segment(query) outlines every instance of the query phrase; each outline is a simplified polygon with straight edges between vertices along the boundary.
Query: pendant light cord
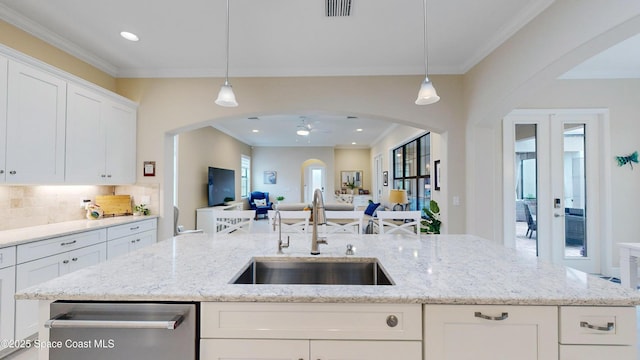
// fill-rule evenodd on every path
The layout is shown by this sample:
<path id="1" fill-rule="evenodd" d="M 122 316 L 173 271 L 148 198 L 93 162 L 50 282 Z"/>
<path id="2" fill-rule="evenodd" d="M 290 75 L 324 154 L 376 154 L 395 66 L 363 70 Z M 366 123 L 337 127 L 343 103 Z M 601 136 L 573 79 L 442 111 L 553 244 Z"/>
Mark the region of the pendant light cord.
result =
<path id="1" fill-rule="evenodd" d="M 427 25 L 427 0 L 424 0 L 424 49 L 425 69 L 425 76 L 429 77 L 428 76 L 428 46 Z"/>
<path id="2" fill-rule="evenodd" d="M 229 16 L 230 12 L 229 11 L 229 0 L 227 0 L 226 3 L 226 56 L 226 64 L 225 81 L 225 85 L 228 85 L 229 60 L 229 26 L 230 28 L 229 21 L 230 23 Z"/>

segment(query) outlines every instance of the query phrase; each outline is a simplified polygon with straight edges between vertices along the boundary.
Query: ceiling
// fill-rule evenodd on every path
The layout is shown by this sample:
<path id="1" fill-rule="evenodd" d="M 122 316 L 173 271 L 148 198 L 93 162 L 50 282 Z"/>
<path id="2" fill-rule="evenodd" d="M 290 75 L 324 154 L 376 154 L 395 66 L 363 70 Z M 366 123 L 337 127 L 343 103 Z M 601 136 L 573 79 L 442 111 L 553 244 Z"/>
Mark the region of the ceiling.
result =
<path id="1" fill-rule="evenodd" d="M 351 0 L 351 16 L 329 17 L 325 15 L 325 0 L 231 0 L 230 5 L 230 36 L 229 75 L 232 85 L 234 77 L 381 75 L 423 75 L 425 71 L 423 43 L 423 0 Z M 226 2 L 222 0 L 194 0 L 172 1 L 142 0 L 79 1 L 74 0 L 0 0 L 0 18 L 91 64 L 115 77 L 225 77 L 225 22 Z M 551 4 L 555 0 L 428 0 L 429 74 L 464 74 L 528 22 Z M 212 125 L 254 146 L 367 146 L 396 125 L 383 121 L 309 112 L 310 113 L 261 116 L 256 119 L 230 119 Z M 629 45 L 637 54 L 640 49 L 640 37 L 621 50 L 626 56 L 612 55 L 586 64 L 565 75 L 572 78 L 588 77 L 596 73 L 605 74 L 602 63 L 609 69 L 606 76 L 611 76 L 611 63 L 623 70 L 626 76 L 633 72 L 640 78 L 640 56 L 630 57 Z M 317 129 L 307 140 L 293 135 L 302 115 Z M 124 30 L 138 34 L 140 42 L 129 42 L 118 35 Z M 363 128 L 364 132 L 343 131 L 346 125 L 350 129 Z M 620 59 L 630 59 L 634 65 L 622 64 Z M 246 133 L 262 125 L 259 133 Z"/>

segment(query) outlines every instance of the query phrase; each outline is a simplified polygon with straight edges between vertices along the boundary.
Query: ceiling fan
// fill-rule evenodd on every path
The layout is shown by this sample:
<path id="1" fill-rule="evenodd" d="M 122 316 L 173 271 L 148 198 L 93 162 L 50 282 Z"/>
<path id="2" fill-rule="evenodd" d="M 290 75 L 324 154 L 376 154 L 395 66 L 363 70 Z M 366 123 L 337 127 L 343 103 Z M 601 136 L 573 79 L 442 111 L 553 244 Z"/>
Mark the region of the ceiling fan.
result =
<path id="1" fill-rule="evenodd" d="M 331 131 L 327 130 L 321 130 L 311 126 L 311 124 L 307 122 L 307 118 L 303 116 L 302 118 L 301 116 L 301 122 L 296 128 L 296 134 L 300 136 L 306 137 L 310 135 L 312 131 L 313 132 L 323 132 L 327 133 Z"/>

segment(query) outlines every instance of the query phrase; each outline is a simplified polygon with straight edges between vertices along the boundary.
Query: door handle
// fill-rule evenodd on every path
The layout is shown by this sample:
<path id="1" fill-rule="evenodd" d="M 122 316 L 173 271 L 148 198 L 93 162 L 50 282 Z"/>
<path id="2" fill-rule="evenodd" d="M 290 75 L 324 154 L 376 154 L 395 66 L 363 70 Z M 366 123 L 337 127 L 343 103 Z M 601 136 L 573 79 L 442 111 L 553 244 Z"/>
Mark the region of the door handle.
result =
<path id="1" fill-rule="evenodd" d="M 141 320 L 136 320 L 132 321 L 128 320 L 66 320 L 74 317 L 72 313 L 69 314 L 62 314 L 45 322 L 44 326 L 51 329 L 56 328 L 91 328 L 114 329 L 159 329 L 174 330 L 184 321 L 184 314 L 178 314 L 167 320 L 151 320 L 147 321 Z"/>
<path id="2" fill-rule="evenodd" d="M 564 217 L 564 214 L 562 214 L 554 213 L 554 217 L 558 218 L 560 217 Z"/>

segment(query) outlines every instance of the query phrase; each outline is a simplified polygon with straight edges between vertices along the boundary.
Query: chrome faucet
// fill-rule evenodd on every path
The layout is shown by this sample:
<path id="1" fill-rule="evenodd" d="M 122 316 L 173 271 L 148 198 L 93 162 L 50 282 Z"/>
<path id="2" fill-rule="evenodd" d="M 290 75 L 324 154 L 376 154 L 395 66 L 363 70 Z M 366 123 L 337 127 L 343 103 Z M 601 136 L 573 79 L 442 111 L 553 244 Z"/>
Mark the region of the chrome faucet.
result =
<path id="1" fill-rule="evenodd" d="M 276 225 L 276 220 L 278 224 L 278 254 L 283 254 L 282 248 L 288 248 L 289 246 L 289 242 L 290 240 L 288 235 L 286 245 L 282 240 L 282 223 L 281 214 L 279 210 L 276 210 L 273 221 L 273 231 L 275 231 Z"/>
<path id="2" fill-rule="evenodd" d="M 312 232 L 311 255 L 320 255 L 319 244 L 327 244 L 326 238 L 318 238 L 318 225 L 326 224 L 326 219 L 323 196 L 321 189 L 315 189 L 313 196 L 313 208 L 312 213 L 313 221 Z"/>

